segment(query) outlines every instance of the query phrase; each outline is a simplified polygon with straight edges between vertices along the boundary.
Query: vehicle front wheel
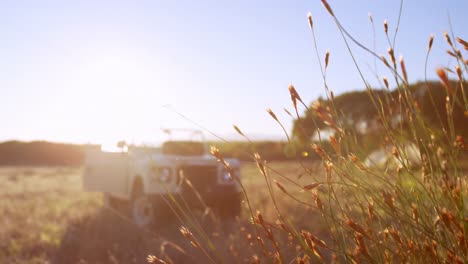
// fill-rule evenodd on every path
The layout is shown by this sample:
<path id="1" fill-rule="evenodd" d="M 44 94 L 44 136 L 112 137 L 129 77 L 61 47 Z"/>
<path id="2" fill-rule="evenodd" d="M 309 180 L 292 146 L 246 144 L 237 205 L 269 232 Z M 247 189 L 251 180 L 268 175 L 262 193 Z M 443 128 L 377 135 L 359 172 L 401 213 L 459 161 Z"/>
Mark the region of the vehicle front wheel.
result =
<path id="1" fill-rule="evenodd" d="M 133 221 L 138 227 L 148 227 L 153 223 L 155 214 L 153 205 L 151 201 L 147 195 L 145 195 L 143 185 L 141 181 L 137 181 L 133 187 L 131 203 L 131 213 Z"/>

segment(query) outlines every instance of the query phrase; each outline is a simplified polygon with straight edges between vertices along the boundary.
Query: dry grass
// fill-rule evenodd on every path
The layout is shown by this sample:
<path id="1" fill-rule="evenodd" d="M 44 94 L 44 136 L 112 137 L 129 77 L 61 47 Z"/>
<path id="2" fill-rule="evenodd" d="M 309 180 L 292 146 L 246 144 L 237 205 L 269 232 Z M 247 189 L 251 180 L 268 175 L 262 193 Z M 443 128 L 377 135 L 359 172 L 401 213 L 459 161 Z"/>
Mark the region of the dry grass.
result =
<path id="1" fill-rule="evenodd" d="M 165 225 L 147 230 L 138 229 L 126 219 L 103 207 L 101 194 L 84 193 L 81 188 L 81 169 L 71 168 L 36 168 L 9 167 L 0 169 L 0 212 L 2 216 L 0 220 L 0 263 L 141 263 L 146 261 L 147 256 L 151 254 L 179 263 L 190 260 L 199 263 L 206 263 L 206 256 L 191 245 L 178 230 L 183 225 L 175 220 Z M 196 211 L 197 219 L 216 247 L 217 254 L 210 250 L 214 261 L 223 260 L 229 264 L 249 259 L 256 254 L 255 231 L 245 210 L 241 218 L 232 223 L 222 223 L 205 216 Z M 244 183 L 249 193 L 255 193 L 251 199 L 254 208 L 261 211 L 273 227 L 278 216 L 272 206 L 265 183 L 255 163 L 243 165 L 242 172 Z M 278 193 L 278 204 L 281 209 L 287 211 L 291 216 L 291 221 L 304 228 L 313 227 L 320 233 L 320 220 L 315 210 L 304 210 L 289 198 Z M 273 169 L 288 177 L 297 178 L 298 173 L 303 168 L 296 162 L 281 162 L 271 165 Z M 288 235 L 274 230 L 279 236 L 278 241 L 280 246 L 287 247 L 291 258 L 295 256 L 295 245 L 289 245 Z M 305 195 L 296 187 L 284 182 L 286 188 L 293 194 Z M 308 164 L 313 170 L 318 164 Z M 266 249 L 271 249 L 271 244 L 266 243 Z M 199 241 L 206 247 L 205 241 Z M 304 185 L 309 181 L 303 179 Z"/>

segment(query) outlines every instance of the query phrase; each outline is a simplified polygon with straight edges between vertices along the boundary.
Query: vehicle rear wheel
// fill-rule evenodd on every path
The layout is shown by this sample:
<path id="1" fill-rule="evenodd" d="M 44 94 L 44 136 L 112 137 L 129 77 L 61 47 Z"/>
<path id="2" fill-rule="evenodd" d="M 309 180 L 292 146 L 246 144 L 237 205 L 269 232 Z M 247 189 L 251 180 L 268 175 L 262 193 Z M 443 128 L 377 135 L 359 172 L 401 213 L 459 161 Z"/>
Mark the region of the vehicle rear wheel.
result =
<path id="1" fill-rule="evenodd" d="M 154 219 L 155 212 L 154 207 L 151 201 L 147 195 L 145 195 L 143 185 L 140 181 L 136 181 L 133 188 L 131 200 L 131 213 L 133 221 L 138 227 L 148 227 L 153 223 Z"/>

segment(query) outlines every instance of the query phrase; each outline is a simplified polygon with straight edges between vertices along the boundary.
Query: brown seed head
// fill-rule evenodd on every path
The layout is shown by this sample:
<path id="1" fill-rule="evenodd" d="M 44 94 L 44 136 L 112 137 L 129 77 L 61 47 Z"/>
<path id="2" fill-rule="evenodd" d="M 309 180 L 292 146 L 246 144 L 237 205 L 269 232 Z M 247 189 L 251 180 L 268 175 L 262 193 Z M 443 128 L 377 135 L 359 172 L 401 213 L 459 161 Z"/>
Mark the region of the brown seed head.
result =
<path id="1" fill-rule="evenodd" d="M 275 222 L 276 225 L 283 230 L 286 231 L 288 230 L 286 226 L 281 220 L 277 219 Z"/>
<path id="2" fill-rule="evenodd" d="M 330 142 L 337 155 L 339 156 L 343 155 L 341 153 L 341 146 L 339 142 L 334 135 L 331 135 L 330 138 Z"/>
<path id="3" fill-rule="evenodd" d="M 372 201 L 368 203 L 368 215 L 369 219 L 373 219 L 375 217 L 375 213 L 374 204 Z"/>
<path id="4" fill-rule="evenodd" d="M 211 146 L 210 149 L 210 153 L 219 160 L 220 159 L 222 158 L 220 154 L 219 149 L 218 150 L 215 146 Z"/>
<path id="5" fill-rule="evenodd" d="M 237 131 L 236 132 L 242 136 L 244 136 L 245 138 L 245 136 L 241 130 L 240 130 L 238 126 L 234 125 L 233 124 L 233 128 Z"/>
<path id="6" fill-rule="evenodd" d="M 467 42 L 464 40 L 458 37 L 456 38 L 457 42 L 458 42 L 463 45 L 465 50 L 468 50 L 468 42 Z"/>
<path id="7" fill-rule="evenodd" d="M 297 111 L 297 101 L 299 100 L 301 103 L 302 101 L 299 95 L 292 84 L 291 83 L 288 87 L 288 89 L 290 93 L 291 100 L 296 111 Z"/>
<path id="8" fill-rule="evenodd" d="M 326 160 L 325 165 L 327 176 L 327 183 L 330 185 L 331 184 L 332 172 L 333 167 L 333 163 L 329 161 L 327 161 Z"/>
<path id="9" fill-rule="evenodd" d="M 307 15 L 308 19 L 309 26 L 312 30 L 313 27 L 313 24 L 312 15 L 310 11 Z"/>
<path id="10" fill-rule="evenodd" d="M 431 49 L 433 44 L 434 36 L 435 35 L 431 34 L 430 37 L 428 45 L 428 53 Z"/>
<path id="11" fill-rule="evenodd" d="M 319 186 L 323 184 L 318 182 L 317 183 L 313 183 L 308 185 L 303 186 L 303 190 L 306 191 L 308 191 L 314 189 Z"/>
<path id="12" fill-rule="evenodd" d="M 355 239 L 357 246 L 356 250 L 358 254 L 361 254 L 367 257 L 371 257 L 370 256 L 369 254 L 363 238 L 363 235 L 359 233 L 355 232 L 354 235 L 355 235 Z"/>
<path id="13" fill-rule="evenodd" d="M 350 153 L 348 156 L 349 160 L 351 160 L 357 168 L 363 171 L 367 171 L 367 169 L 365 165 L 364 165 L 354 153 Z"/>
<path id="14" fill-rule="evenodd" d="M 167 263 L 163 260 L 153 255 L 148 255 L 147 258 L 147 262 L 150 263 L 154 263 L 165 264 Z"/>
<path id="15" fill-rule="evenodd" d="M 399 154 L 398 149 L 394 146 L 392 150 L 392 154 L 397 158 L 399 158 Z"/>
<path id="16" fill-rule="evenodd" d="M 400 56 L 400 65 L 403 75 L 405 82 L 408 83 L 408 80 L 407 73 L 404 61 L 403 56 Z"/>
<path id="17" fill-rule="evenodd" d="M 396 211 L 395 203 L 395 199 L 392 197 L 391 193 L 390 193 L 386 191 L 382 191 L 381 193 L 385 203 L 389 207 L 394 211 Z"/>
<path id="18" fill-rule="evenodd" d="M 284 187 L 285 186 L 283 186 L 276 180 L 274 180 L 275 183 L 279 189 L 283 192 L 287 194 L 288 193 Z"/>
<path id="19" fill-rule="evenodd" d="M 252 258 L 252 262 L 250 263 L 256 264 L 260 264 L 261 263 L 259 258 L 258 255 L 253 255 Z"/>
<path id="20" fill-rule="evenodd" d="M 334 14 L 330 6 L 326 0 L 322 0 L 322 3 L 327 10 L 330 14 L 332 16 L 334 16 Z"/>
<path id="21" fill-rule="evenodd" d="M 384 30 L 385 34 L 388 34 L 388 24 L 386 18 L 384 21 Z"/>
<path id="22" fill-rule="evenodd" d="M 298 101 L 303 102 L 301 98 L 295 88 L 291 83 L 288 87 L 289 93 L 290 91 L 291 98 L 293 101 L 293 102 L 297 99 Z"/>
<path id="23" fill-rule="evenodd" d="M 444 36 L 447 42 L 450 46 L 453 46 L 452 42 L 448 33 L 446 32 L 444 32 Z"/>
<path id="24" fill-rule="evenodd" d="M 413 203 L 412 206 L 412 215 L 415 222 L 418 223 L 419 216 L 418 213 L 417 205 Z"/>
<path id="25" fill-rule="evenodd" d="M 390 67 L 389 63 L 388 62 L 384 56 L 382 54 L 381 57 L 380 57 L 383 63 L 388 67 Z"/>
<path id="26" fill-rule="evenodd" d="M 446 208 L 441 209 L 440 218 L 443 224 L 451 231 L 452 231 L 452 229 L 450 223 L 451 222 L 450 219 L 449 215 Z"/>
<path id="27" fill-rule="evenodd" d="M 279 122 L 279 121 L 277 117 L 273 111 L 269 108 L 267 109 L 266 110 L 275 121 Z"/>
<path id="28" fill-rule="evenodd" d="M 457 135 L 456 137 L 456 141 L 455 142 L 456 146 L 457 146 L 462 149 L 465 149 L 465 145 L 466 147 L 464 139 L 461 135 Z"/>
<path id="29" fill-rule="evenodd" d="M 463 80 L 462 75 L 462 71 L 459 65 L 456 65 L 456 72 L 459 79 L 461 81 Z"/>
<path id="30" fill-rule="evenodd" d="M 325 58 L 325 70 L 327 67 L 329 62 L 329 58 L 330 52 L 328 51 L 326 51 Z"/>
<path id="31" fill-rule="evenodd" d="M 318 208 L 323 212 L 324 207 L 322 202 L 320 198 L 318 193 L 317 192 L 313 192 L 312 194 L 314 198 L 317 208 Z"/>
<path id="32" fill-rule="evenodd" d="M 183 235 L 185 238 L 189 240 L 193 247 L 198 248 L 200 248 L 200 245 L 188 228 L 182 226 L 180 229 L 180 231 Z"/>
<path id="33" fill-rule="evenodd" d="M 385 85 L 387 90 L 389 90 L 389 84 L 387 79 L 384 75 L 383 80 L 383 81 Z"/>
<path id="34" fill-rule="evenodd" d="M 260 155 L 257 153 L 254 154 L 254 155 L 256 163 L 258 167 L 262 174 L 262 175 L 266 176 L 267 174 L 264 164 L 261 159 Z"/>
<path id="35" fill-rule="evenodd" d="M 450 86 L 448 77 L 445 70 L 441 68 L 437 68 L 436 72 L 439 77 L 441 82 L 446 89 L 450 94 L 453 94 L 452 90 Z"/>
<path id="36" fill-rule="evenodd" d="M 345 224 L 347 225 L 355 231 L 359 233 L 368 238 L 369 238 L 368 234 L 366 232 L 360 225 L 356 223 L 352 220 L 348 218 L 348 219 L 345 220 Z"/>
<path id="37" fill-rule="evenodd" d="M 398 231 L 396 229 L 392 227 L 391 231 L 390 229 L 390 234 L 395 241 L 401 244 L 403 243 L 403 242 Z"/>
<path id="38" fill-rule="evenodd" d="M 394 66 L 396 64 L 396 60 L 394 54 L 394 52 L 392 48 L 388 48 L 388 53 L 390 56 L 391 60 Z"/>
<path id="39" fill-rule="evenodd" d="M 369 17 L 371 23 L 373 23 L 373 18 L 372 13 L 368 13 L 368 17 Z"/>
<path id="40" fill-rule="evenodd" d="M 330 158 L 327 154 L 321 147 L 314 143 L 313 145 L 312 143 L 312 148 L 315 152 L 317 154 L 324 160 L 328 160 L 329 162 Z"/>
<path id="41" fill-rule="evenodd" d="M 262 225 L 262 227 L 266 228 L 266 226 L 262 215 L 260 211 L 257 210 L 257 220 L 260 225 Z"/>
<path id="42" fill-rule="evenodd" d="M 446 53 L 455 58 L 457 58 L 457 55 L 451 51 L 449 50 L 445 51 L 448 52 Z"/>

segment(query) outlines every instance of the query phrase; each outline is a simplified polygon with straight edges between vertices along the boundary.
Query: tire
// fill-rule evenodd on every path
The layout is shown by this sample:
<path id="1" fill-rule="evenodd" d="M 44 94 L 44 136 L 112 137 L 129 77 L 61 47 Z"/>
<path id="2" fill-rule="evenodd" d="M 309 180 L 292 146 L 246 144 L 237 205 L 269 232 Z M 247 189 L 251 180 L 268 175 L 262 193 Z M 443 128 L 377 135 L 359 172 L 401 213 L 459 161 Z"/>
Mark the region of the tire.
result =
<path id="1" fill-rule="evenodd" d="M 144 192 L 144 188 L 143 184 L 140 179 L 135 181 L 133 188 L 131 198 L 131 216 L 134 224 L 141 228 L 145 228 L 153 224 L 155 216 L 155 210 L 153 204 L 148 196 Z"/>

